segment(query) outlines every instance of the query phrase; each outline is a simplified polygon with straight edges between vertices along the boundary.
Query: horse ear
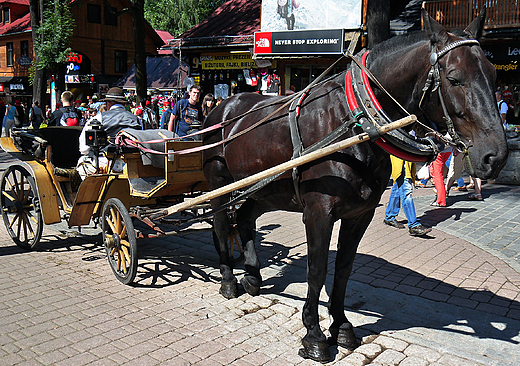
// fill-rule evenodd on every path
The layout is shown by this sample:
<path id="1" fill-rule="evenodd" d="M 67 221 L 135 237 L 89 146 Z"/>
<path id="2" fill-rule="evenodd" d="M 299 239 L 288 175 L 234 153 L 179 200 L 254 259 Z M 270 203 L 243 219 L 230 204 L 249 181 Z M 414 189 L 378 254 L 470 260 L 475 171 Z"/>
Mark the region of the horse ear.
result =
<path id="1" fill-rule="evenodd" d="M 484 5 L 477 18 L 474 19 L 467 27 L 464 31 L 469 34 L 470 34 L 470 36 L 477 40 L 481 38 L 485 22 L 486 8 Z"/>
<path id="2" fill-rule="evenodd" d="M 448 42 L 448 34 L 446 30 L 442 25 L 432 18 L 423 7 L 421 10 L 422 21 L 426 35 L 430 39 L 433 44 L 437 44 L 440 46 L 442 46 Z"/>

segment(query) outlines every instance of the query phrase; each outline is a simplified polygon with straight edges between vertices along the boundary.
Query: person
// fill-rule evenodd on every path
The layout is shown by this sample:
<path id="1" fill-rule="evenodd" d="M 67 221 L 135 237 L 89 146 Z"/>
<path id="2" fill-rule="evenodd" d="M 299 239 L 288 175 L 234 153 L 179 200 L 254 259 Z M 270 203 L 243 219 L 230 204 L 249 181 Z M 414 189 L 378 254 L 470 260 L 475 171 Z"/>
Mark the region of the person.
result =
<path id="1" fill-rule="evenodd" d="M 413 183 L 415 178 L 416 164 L 411 162 L 407 162 L 392 155 L 391 154 L 392 173 L 392 177 L 394 181 L 389 200 L 385 213 L 384 224 L 400 229 L 405 227 L 395 219 L 398 214 L 401 206 L 402 207 L 408 222 L 409 235 L 413 236 L 423 236 L 432 231 L 432 229 L 423 226 L 420 222 L 416 215 L 415 208 L 412 196 L 413 188 Z"/>
<path id="2" fill-rule="evenodd" d="M 45 120 L 43 113 L 40 107 L 39 108 L 39 103 L 38 101 L 34 101 L 33 105 L 30 110 L 29 113 L 29 117 L 30 125 L 31 125 L 33 129 L 38 129 L 40 126 Z"/>
<path id="3" fill-rule="evenodd" d="M 448 146 L 445 150 L 438 154 L 436 158 L 431 165 L 431 174 L 434 184 L 437 197 L 430 205 L 437 207 L 446 207 L 446 190 L 444 180 L 444 170 L 445 164 L 448 159 L 452 153 L 452 147 Z"/>
<path id="4" fill-rule="evenodd" d="M 142 101 L 141 99 L 142 120 L 143 126 L 142 126 L 144 130 L 149 129 L 157 129 L 156 116 L 153 110 L 152 111 L 150 100 L 147 100 L 143 99 Z"/>
<path id="5" fill-rule="evenodd" d="M 215 99 L 212 93 L 208 93 L 203 99 L 202 108 L 204 119 L 204 121 L 207 117 L 209 113 L 215 106 Z"/>
<path id="6" fill-rule="evenodd" d="M 2 125 L 0 127 L 0 136 L 1 134 L 1 129 L 3 128 L 3 124 L 5 119 L 6 109 L 5 102 L 2 100 L 0 100 L 0 118 Z"/>
<path id="7" fill-rule="evenodd" d="M 10 137 L 11 135 L 11 131 L 14 125 L 15 121 L 16 108 L 12 104 L 11 102 L 8 102 L 6 108 L 4 124 L 3 123 L 2 137 Z"/>
<path id="8" fill-rule="evenodd" d="M 499 112 L 504 128 L 506 128 L 506 117 L 508 110 L 508 105 L 506 101 L 503 98 L 502 92 L 498 89 L 495 94 L 497 100 Z"/>
<path id="9" fill-rule="evenodd" d="M 218 97 L 217 95 L 216 102 L 216 106 L 218 106 L 223 100 L 223 98 L 220 94 Z"/>
<path id="10" fill-rule="evenodd" d="M 169 121 L 168 130 L 173 132 L 180 137 L 185 136 L 190 132 L 196 132 L 192 128 L 199 128 L 202 120 L 203 120 L 203 114 L 201 106 L 198 102 L 201 90 L 200 86 L 194 84 L 190 87 L 188 99 L 182 99 L 177 102 Z"/>
<path id="11" fill-rule="evenodd" d="M 107 93 L 104 99 L 106 103 L 107 111 L 97 113 L 95 117 L 90 119 L 83 128 L 79 138 L 79 144 L 81 156 L 78 161 L 77 168 L 78 172 L 83 179 L 88 175 L 96 173 L 99 166 L 106 166 L 108 160 L 102 156 L 97 156 L 98 166 L 96 166 L 96 156 L 94 151 L 86 143 L 86 131 L 91 130 L 94 123 L 100 123 L 105 131 L 109 141 L 113 141 L 117 133 L 121 130 L 125 128 L 141 129 L 141 125 L 137 117 L 126 110 L 124 106 L 127 102 L 123 90 L 117 87 L 112 87 Z"/>
<path id="12" fill-rule="evenodd" d="M 468 187 L 474 186 L 471 188 L 474 188 L 474 193 L 471 194 L 467 197 L 471 200 L 479 201 L 483 201 L 482 193 L 481 188 L 482 183 L 480 178 L 474 178 L 470 177 L 470 180 L 472 180 L 472 182 Z"/>
<path id="13" fill-rule="evenodd" d="M 16 111 L 15 116 L 15 122 L 14 127 L 20 128 L 24 126 L 23 125 L 25 120 L 25 112 L 24 108 L 19 100 L 16 100 L 15 103 L 15 107 Z"/>
<path id="14" fill-rule="evenodd" d="M 45 119 L 47 120 L 51 118 L 52 112 L 50 105 L 46 105 L 45 110 Z"/>
<path id="15" fill-rule="evenodd" d="M 64 91 L 61 95 L 61 101 L 63 106 L 53 112 L 51 117 L 48 121 L 48 126 L 79 126 L 82 116 L 80 112 L 74 107 L 74 96 L 72 92 L 68 91 Z"/>
<path id="16" fill-rule="evenodd" d="M 162 129 L 166 129 L 168 128 L 168 124 L 172 113 L 172 110 L 171 105 L 169 101 L 165 101 L 163 106 L 167 108 L 163 111 L 160 122 L 160 128 Z"/>

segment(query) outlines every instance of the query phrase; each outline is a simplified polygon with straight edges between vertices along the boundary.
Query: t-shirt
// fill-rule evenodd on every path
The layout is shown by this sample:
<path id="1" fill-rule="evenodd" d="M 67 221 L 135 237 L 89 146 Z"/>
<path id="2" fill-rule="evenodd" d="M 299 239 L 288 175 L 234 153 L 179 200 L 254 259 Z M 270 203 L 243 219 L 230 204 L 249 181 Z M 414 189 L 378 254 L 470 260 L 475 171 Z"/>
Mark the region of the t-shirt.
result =
<path id="1" fill-rule="evenodd" d="M 182 99 L 175 105 L 173 114 L 176 116 L 177 124 L 174 132 L 179 136 L 186 136 L 191 124 L 193 124 L 197 122 L 201 123 L 203 119 L 203 115 L 201 106 L 198 102 L 196 105 L 192 105 L 189 101 L 189 99 Z"/>

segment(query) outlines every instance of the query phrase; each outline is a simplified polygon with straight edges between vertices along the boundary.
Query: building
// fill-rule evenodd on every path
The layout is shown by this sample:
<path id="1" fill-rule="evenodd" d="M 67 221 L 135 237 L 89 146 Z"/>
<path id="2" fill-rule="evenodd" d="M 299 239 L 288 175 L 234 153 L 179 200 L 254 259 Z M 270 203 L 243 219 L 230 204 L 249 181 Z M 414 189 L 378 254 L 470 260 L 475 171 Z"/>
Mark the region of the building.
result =
<path id="1" fill-rule="evenodd" d="M 85 100 L 87 96 L 96 93 L 102 94 L 130 69 L 134 62 L 135 48 L 132 19 L 129 12 L 116 17 L 105 4 L 110 4 L 110 9 L 116 12 L 132 5 L 129 0 L 72 0 L 71 9 L 76 22 L 71 42 L 72 54 L 65 66 L 64 64 L 66 88 L 74 93 L 76 97 Z M 32 87 L 29 83 L 29 66 L 34 58 L 29 7 L 29 0 L 0 0 L 1 10 L 0 45 L 0 98 L 15 98 L 30 104 L 32 97 Z M 146 54 L 157 54 L 157 49 L 164 44 L 161 38 L 147 22 L 145 28 Z"/>

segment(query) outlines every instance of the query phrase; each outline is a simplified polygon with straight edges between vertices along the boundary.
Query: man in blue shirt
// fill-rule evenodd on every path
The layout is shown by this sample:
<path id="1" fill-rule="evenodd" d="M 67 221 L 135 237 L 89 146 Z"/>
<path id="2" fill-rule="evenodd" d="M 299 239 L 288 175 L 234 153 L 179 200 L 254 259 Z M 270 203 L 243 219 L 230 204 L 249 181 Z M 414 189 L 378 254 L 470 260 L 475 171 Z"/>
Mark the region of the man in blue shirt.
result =
<path id="1" fill-rule="evenodd" d="M 168 126 L 168 130 L 172 131 L 180 137 L 188 135 L 188 131 L 191 133 L 200 128 L 203 117 L 202 107 L 198 101 L 200 96 L 201 90 L 200 86 L 196 85 L 190 87 L 188 99 L 179 100 L 176 104 L 172 113 Z"/>

